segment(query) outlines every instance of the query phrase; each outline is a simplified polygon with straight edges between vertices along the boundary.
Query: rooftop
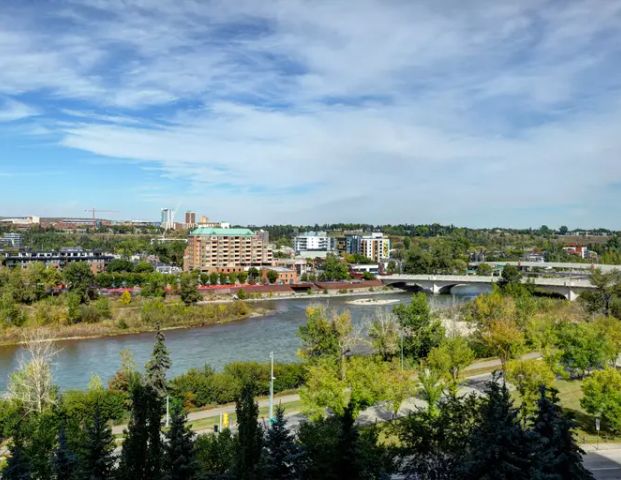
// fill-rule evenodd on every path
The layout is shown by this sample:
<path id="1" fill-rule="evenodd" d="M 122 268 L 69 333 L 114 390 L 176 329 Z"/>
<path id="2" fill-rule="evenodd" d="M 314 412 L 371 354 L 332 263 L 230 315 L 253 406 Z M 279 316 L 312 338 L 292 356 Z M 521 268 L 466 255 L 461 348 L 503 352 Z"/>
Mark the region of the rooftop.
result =
<path id="1" fill-rule="evenodd" d="M 255 234 L 252 230 L 245 228 L 227 228 L 205 227 L 201 227 L 194 229 L 191 233 L 192 236 L 252 236 Z"/>

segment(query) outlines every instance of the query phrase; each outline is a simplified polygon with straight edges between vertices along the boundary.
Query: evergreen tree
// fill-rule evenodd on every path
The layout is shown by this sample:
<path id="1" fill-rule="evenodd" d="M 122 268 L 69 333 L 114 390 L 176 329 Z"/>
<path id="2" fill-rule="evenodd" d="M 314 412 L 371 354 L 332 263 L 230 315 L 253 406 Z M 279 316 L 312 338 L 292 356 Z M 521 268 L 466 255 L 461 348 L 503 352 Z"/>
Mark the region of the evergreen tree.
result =
<path id="1" fill-rule="evenodd" d="M 287 428 L 286 420 L 284 416 L 284 409 L 281 405 L 277 405 L 275 412 L 275 417 L 271 427 L 267 430 L 264 441 L 263 470 L 266 478 L 277 480 L 287 480 L 296 478 L 295 471 L 295 465 L 298 455 L 298 450 L 294 442 L 293 436 Z"/>
<path id="2" fill-rule="evenodd" d="M 54 477 L 58 480 L 70 480 L 76 478 L 78 466 L 77 457 L 68 444 L 66 432 L 66 420 L 62 419 L 60 423 L 58 435 L 58 444 L 53 455 L 53 471 Z"/>
<path id="3" fill-rule="evenodd" d="M 542 386 L 540 390 L 540 395 L 537 405 L 537 410 L 532 421 L 532 433 L 534 437 L 534 455 L 530 478 L 534 480 L 561 480 L 565 479 L 584 480 L 593 479 L 593 475 L 584 468 L 582 456 L 584 452 L 580 449 L 572 435 L 572 430 L 575 426 L 574 420 L 563 413 L 562 409 L 559 404 L 558 393 L 555 389 L 548 389 Z"/>
<path id="4" fill-rule="evenodd" d="M 359 453 L 357 450 L 357 445 L 359 436 L 358 431 L 354 424 L 353 407 L 352 402 L 349 402 L 343 414 L 340 418 L 341 427 L 340 434 L 338 438 L 336 455 L 338 459 L 336 463 L 336 470 L 339 478 L 353 480 L 362 479 L 361 470 L 359 464 Z"/>
<path id="5" fill-rule="evenodd" d="M 148 442 L 149 436 L 148 425 L 149 411 L 148 413 L 149 393 L 145 387 L 139 384 L 135 384 L 132 390 L 132 402 L 131 415 L 125 435 L 125 441 L 123 442 L 119 470 L 119 480 L 150 480 L 148 473 Z"/>
<path id="6" fill-rule="evenodd" d="M 254 385 L 247 383 L 242 388 L 241 394 L 236 403 L 236 412 L 238 428 L 238 435 L 239 447 L 236 465 L 237 478 L 241 480 L 254 480 L 259 478 L 258 471 L 259 463 L 261 459 L 262 443 L 262 430 L 258 423 L 258 415 L 259 411 L 258 406 L 254 399 Z"/>
<path id="7" fill-rule="evenodd" d="M 2 472 L 2 480 L 30 480 L 33 478 L 29 460 L 24 448 L 23 442 L 20 435 L 16 435 L 13 439 L 13 442 L 9 450 L 10 454 L 6 466 Z"/>
<path id="8" fill-rule="evenodd" d="M 518 420 L 518 410 L 513 407 L 509 392 L 504 382 L 500 385 L 497 375 L 488 383 L 487 396 L 481 403 L 478 422 L 473 430 L 469 440 L 469 450 L 463 463 L 464 473 L 463 478 L 470 480 L 515 480 L 528 479 L 529 463 L 529 456 L 528 439 Z"/>
<path id="9" fill-rule="evenodd" d="M 168 480 L 191 480 L 195 478 L 197 467 L 195 459 L 194 444 L 194 435 L 187 423 L 187 417 L 181 406 L 176 406 L 173 410 L 171 418 L 171 425 L 169 430 L 166 434 L 167 442 L 164 447 L 165 467 L 165 472 L 164 477 Z"/>
<path id="10" fill-rule="evenodd" d="M 150 386 L 163 398 L 167 393 L 166 371 L 171 367 L 171 362 L 167 348 L 165 344 L 165 338 L 158 323 L 157 327 L 156 336 L 151 358 L 145 366 L 146 384 Z"/>
<path id="11" fill-rule="evenodd" d="M 106 480 L 110 478 L 113 470 L 114 462 L 113 452 L 114 450 L 114 440 L 111 429 L 101 414 L 101 409 L 99 402 L 95 405 L 95 409 L 92 421 L 87 424 L 81 458 L 81 476 L 86 480 Z"/>
<path id="12" fill-rule="evenodd" d="M 161 478 L 162 470 L 162 465 L 163 445 L 161 431 L 162 418 L 164 411 L 164 401 L 158 392 L 152 386 L 148 385 L 144 387 L 146 392 L 147 424 L 148 443 L 147 458 L 147 470 L 149 480 L 157 480 Z"/>

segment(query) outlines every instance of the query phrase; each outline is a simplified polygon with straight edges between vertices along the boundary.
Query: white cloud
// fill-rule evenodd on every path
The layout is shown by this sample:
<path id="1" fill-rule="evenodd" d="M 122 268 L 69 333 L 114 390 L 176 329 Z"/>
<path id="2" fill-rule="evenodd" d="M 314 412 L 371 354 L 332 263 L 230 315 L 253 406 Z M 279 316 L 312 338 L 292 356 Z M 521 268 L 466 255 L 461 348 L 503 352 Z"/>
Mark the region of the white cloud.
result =
<path id="1" fill-rule="evenodd" d="M 38 114 L 37 110 L 23 103 L 10 99 L 0 100 L 0 122 L 8 122 L 22 119 L 34 116 Z"/>
<path id="2" fill-rule="evenodd" d="M 488 221 L 511 224 L 502 217 L 513 209 L 557 208 L 575 212 L 578 204 L 595 214 L 598 189 L 621 180 L 618 161 L 621 145 L 616 127 L 621 123 L 621 30 L 621 0 L 575 1 L 561 7 L 549 0 L 442 2 L 373 1 L 265 2 L 250 1 L 86 1 L 72 1 L 48 16 L 46 25 L 26 10 L 0 12 L 0 94 L 46 93 L 59 104 L 70 120 L 41 122 L 58 134 L 62 146 L 135 162 L 146 168 L 158 168 L 166 177 L 190 181 L 188 195 L 214 209 L 215 201 L 230 193 L 220 215 L 251 219 L 301 221 L 357 219 L 471 221 L 484 208 Z"/>

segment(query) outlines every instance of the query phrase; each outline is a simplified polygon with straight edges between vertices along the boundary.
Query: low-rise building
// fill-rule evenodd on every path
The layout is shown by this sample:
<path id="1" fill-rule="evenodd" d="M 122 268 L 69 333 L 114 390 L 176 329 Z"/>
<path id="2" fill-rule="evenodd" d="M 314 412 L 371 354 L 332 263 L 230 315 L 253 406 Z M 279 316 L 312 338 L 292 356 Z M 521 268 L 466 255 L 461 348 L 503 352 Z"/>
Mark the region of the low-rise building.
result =
<path id="1" fill-rule="evenodd" d="M 88 263 L 93 273 L 99 273 L 104 271 L 107 264 L 114 258 L 112 255 L 94 251 L 86 251 L 81 248 L 64 248 L 59 251 L 35 252 L 20 252 L 14 255 L 8 255 L 5 259 L 5 263 L 7 267 L 20 268 L 25 268 L 31 263 L 36 262 L 40 262 L 50 267 L 59 268 L 64 268 L 68 263 L 83 262 Z"/>
<path id="2" fill-rule="evenodd" d="M 370 273 L 376 275 L 380 274 L 380 265 L 376 263 L 374 264 L 351 264 L 349 267 L 351 272 L 354 273 L 361 274 L 366 273 Z"/>
<path id="3" fill-rule="evenodd" d="M 277 273 L 278 277 L 275 283 L 285 285 L 298 283 L 298 276 L 296 270 L 284 267 L 268 267 L 261 270 L 261 278 L 263 283 L 267 283 L 269 278 L 268 274 L 271 271 Z"/>
<path id="4" fill-rule="evenodd" d="M 22 245 L 23 238 L 21 234 L 13 232 L 9 232 L 2 235 L 0 239 L 0 245 L 19 249 Z"/>
<path id="5" fill-rule="evenodd" d="M 294 239 L 294 250 L 299 254 L 302 252 L 328 252 L 336 250 L 336 238 L 331 237 L 330 238 L 326 232 L 320 232 L 310 231 L 297 235 Z"/>
<path id="6" fill-rule="evenodd" d="M 272 266 L 273 258 L 272 250 L 268 248 L 269 240 L 268 233 L 264 231 L 255 232 L 246 228 L 230 228 L 198 227 L 190 233 L 184 259 L 184 271 L 198 270 L 204 272 L 218 272 L 229 273 L 244 270 L 250 267 L 257 267 Z"/>

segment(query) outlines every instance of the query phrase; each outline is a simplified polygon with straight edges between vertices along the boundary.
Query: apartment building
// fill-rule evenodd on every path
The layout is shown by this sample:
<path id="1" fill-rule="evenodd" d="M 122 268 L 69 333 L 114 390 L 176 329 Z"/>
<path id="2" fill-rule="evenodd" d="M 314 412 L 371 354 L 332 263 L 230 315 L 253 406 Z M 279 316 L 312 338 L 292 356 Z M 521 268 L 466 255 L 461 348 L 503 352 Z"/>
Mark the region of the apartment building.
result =
<path id="1" fill-rule="evenodd" d="M 294 240 L 294 250 L 298 253 L 310 251 L 313 252 L 321 251 L 326 252 L 335 250 L 336 246 L 336 239 L 328 236 L 327 232 L 318 232 L 310 231 L 297 235 Z"/>
<path id="2" fill-rule="evenodd" d="M 82 250 L 82 248 L 64 248 L 59 251 L 37 252 L 20 252 L 15 255 L 10 255 L 5 258 L 5 263 L 7 267 L 11 267 L 26 268 L 28 264 L 35 262 L 40 262 L 47 266 L 57 268 L 64 268 L 67 264 L 77 262 L 86 262 L 94 273 L 99 273 L 105 270 L 106 265 L 114 258 L 112 255 L 99 252 Z"/>
<path id="3" fill-rule="evenodd" d="M 197 270 L 205 272 L 222 272 L 227 273 L 241 271 L 253 266 L 258 267 L 271 266 L 273 261 L 272 251 L 268 247 L 269 240 L 268 233 L 263 231 L 255 232 L 249 229 L 243 228 L 198 227 L 190 233 L 184 259 L 184 271 Z"/>
<path id="4" fill-rule="evenodd" d="M 362 236 L 359 241 L 359 253 L 376 262 L 383 262 L 389 258 L 391 245 L 390 239 L 385 237 L 382 233 L 373 233 L 370 235 Z"/>

